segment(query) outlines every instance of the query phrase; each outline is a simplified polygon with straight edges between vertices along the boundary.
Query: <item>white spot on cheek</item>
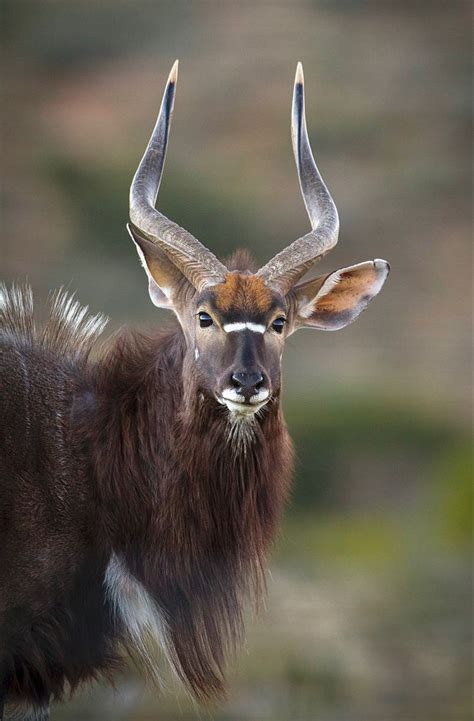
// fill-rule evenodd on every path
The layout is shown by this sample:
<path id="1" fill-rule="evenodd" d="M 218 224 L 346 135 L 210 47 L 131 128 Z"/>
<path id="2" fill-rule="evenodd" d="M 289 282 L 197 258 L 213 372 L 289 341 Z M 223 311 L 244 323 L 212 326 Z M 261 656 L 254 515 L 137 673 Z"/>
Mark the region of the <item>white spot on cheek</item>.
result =
<path id="1" fill-rule="evenodd" d="M 199 355 L 199 351 L 197 347 L 196 346 L 194 354 L 195 356 L 196 361 L 198 359 L 200 354 Z"/>
<path id="2" fill-rule="evenodd" d="M 234 323 L 230 323 L 223 326 L 223 330 L 227 333 L 235 332 L 243 330 L 250 330 L 253 332 L 264 334 L 267 328 L 263 325 L 250 322 L 236 322 Z"/>

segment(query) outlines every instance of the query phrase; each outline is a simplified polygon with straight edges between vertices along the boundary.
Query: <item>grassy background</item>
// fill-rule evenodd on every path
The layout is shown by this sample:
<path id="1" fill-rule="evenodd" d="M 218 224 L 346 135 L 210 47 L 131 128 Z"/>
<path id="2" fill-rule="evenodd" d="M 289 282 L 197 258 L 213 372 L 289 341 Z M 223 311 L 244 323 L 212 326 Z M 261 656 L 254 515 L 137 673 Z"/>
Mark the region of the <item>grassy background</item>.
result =
<path id="1" fill-rule="evenodd" d="M 49 290 L 64 283 L 95 311 L 106 311 L 114 328 L 123 323 L 160 324 L 166 318 L 148 302 L 145 279 L 125 230 L 128 186 L 154 121 L 166 77 L 175 56 L 181 60 L 176 111 L 159 207 L 223 257 L 243 244 L 262 262 L 308 229 L 289 141 L 289 110 L 295 62 L 304 61 L 309 131 L 318 162 L 338 205 L 341 218 L 340 244 L 321 266 L 321 272 L 375 257 L 388 258 L 393 271 L 382 294 L 357 322 L 341 333 L 298 333 L 289 340 L 285 358 L 285 404 L 287 420 L 297 448 L 297 476 L 292 500 L 272 559 L 267 610 L 249 623 L 247 647 L 231 668 L 229 702 L 211 711 L 194 709 L 170 680 L 170 691 L 160 698 L 133 672 L 118 680 L 116 692 L 100 685 L 79 694 L 69 706 L 54 708 L 52 720 L 130 719 L 134 721 L 209 718 L 237 721 L 453 721 L 469 719 L 471 484 L 470 417 L 470 180 L 469 5 L 459 0 L 378 2 L 314 0 L 310 2 L 167 2 L 147 0 L 4 0 L 2 51 L 4 70 L 2 113 L 3 208 L 2 275 L 8 280 L 29 277 L 41 310 Z"/>

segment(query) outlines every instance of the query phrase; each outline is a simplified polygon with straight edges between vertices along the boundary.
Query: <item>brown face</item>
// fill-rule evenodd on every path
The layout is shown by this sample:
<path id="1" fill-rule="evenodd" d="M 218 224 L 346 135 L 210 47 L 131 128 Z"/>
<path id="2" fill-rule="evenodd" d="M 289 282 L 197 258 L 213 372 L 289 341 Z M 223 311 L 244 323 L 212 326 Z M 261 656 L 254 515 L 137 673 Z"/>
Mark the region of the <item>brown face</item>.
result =
<path id="1" fill-rule="evenodd" d="M 223 283 L 208 288 L 195 299 L 193 316 L 186 319 L 188 343 L 192 346 L 196 371 L 201 384 L 201 392 L 213 397 L 236 415 L 251 416 L 265 405 L 273 397 L 278 395 L 280 388 L 281 358 L 286 331 L 287 315 L 287 304 L 284 298 L 267 287 L 261 279 L 254 275 L 230 271 Z"/>
<path id="2" fill-rule="evenodd" d="M 156 306 L 172 309 L 176 313 L 186 338 L 188 349 L 187 367 L 197 381 L 198 391 L 226 406 L 234 416 L 250 417 L 272 399 L 278 397 L 280 389 L 281 359 L 285 338 L 301 327 L 330 331 L 338 330 L 353 322 L 380 290 L 389 272 L 388 263 L 378 259 L 343 268 L 295 285 L 284 295 L 259 275 L 244 271 L 225 271 L 223 282 L 210 284 L 200 292 L 170 262 L 156 245 L 145 239 L 132 229 L 131 233 L 148 276 L 150 298 Z"/>

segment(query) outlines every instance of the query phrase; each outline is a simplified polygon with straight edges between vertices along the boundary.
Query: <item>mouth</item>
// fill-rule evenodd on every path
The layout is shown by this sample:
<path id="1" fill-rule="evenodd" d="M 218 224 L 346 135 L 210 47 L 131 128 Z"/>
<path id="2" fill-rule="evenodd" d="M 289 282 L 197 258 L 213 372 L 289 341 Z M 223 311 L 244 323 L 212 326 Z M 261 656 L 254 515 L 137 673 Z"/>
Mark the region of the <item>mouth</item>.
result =
<path id="1" fill-rule="evenodd" d="M 221 405 L 225 405 L 232 414 L 243 417 L 248 416 L 252 416 L 266 404 L 271 396 L 268 390 L 263 389 L 250 398 L 248 402 L 239 394 L 233 389 L 224 389 L 221 395 L 216 394 L 216 399 Z"/>

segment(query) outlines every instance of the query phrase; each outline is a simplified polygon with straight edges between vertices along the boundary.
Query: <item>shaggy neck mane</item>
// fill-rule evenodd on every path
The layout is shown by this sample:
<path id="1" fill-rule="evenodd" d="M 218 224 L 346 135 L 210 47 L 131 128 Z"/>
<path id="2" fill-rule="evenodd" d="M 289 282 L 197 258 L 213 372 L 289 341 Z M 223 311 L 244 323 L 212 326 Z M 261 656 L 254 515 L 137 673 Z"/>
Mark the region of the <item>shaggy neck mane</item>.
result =
<path id="1" fill-rule="evenodd" d="M 110 553 L 117 557 L 146 596 L 160 620 L 161 644 L 176 672 L 189 689 L 200 701 L 223 694 L 224 661 L 241 639 L 243 606 L 247 597 L 259 598 L 264 589 L 264 560 L 286 498 L 291 466 L 291 447 L 277 398 L 260 415 L 249 421 L 231 422 L 227 409 L 201 394 L 199 378 L 193 375 L 182 334 L 179 330 L 152 337 L 129 333 L 118 337 L 96 371 L 93 421 L 88 414 L 86 428 L 93 459 L 102 528 Z M 139 654 L 154 676 L 155 665 L 148 652 Z M 128 644 L 131 655 L 137 655 L 136 637 Z"/>

